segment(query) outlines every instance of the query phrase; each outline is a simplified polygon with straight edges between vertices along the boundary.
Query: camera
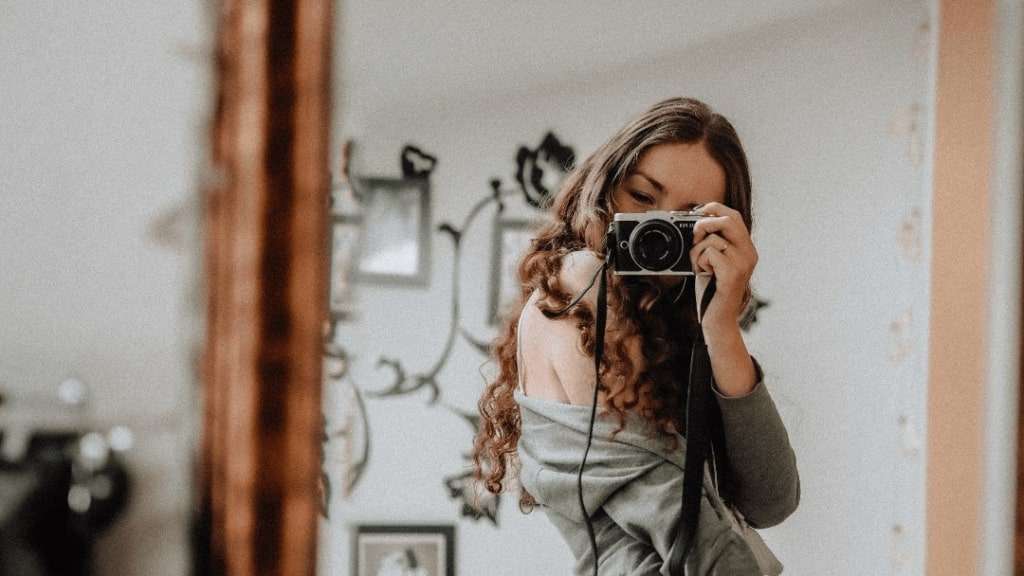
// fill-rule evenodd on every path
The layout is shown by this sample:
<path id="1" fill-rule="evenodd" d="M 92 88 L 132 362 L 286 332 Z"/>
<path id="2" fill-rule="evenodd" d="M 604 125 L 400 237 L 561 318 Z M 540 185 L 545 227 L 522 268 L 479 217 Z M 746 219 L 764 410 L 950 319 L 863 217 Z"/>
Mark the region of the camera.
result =
<path id="1" fill-rule="evenodd" d="M 655 210 L 639 213 L 616 213 L 607 234 L 608 249 L 612 251 L 615 275 L 693 275 L 689 252 L 693 245 L 693 229 L 696 222 L 706 217 L 696 211 L 662 211 Z"/>

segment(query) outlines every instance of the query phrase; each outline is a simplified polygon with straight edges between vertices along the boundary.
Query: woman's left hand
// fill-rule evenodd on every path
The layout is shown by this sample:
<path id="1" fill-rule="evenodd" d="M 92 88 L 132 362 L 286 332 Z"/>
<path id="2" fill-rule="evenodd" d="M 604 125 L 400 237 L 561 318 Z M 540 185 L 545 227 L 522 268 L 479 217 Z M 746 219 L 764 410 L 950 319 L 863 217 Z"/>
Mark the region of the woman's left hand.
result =
<path id="1" fill-rule="evenodd" d="M 715 278 L 715 293 L 704 314 L 702 323 L 704 330 L 737 327 L 743 304 L 743 298 L 758 258 L 748 230 L 739 212 L 720 203 L 712 202 L 702 206 L 698 211 L 707 217 L 697 221 L 694 227 L 693 246 L 689 254 L 694 272 L 711 272 Z"/>

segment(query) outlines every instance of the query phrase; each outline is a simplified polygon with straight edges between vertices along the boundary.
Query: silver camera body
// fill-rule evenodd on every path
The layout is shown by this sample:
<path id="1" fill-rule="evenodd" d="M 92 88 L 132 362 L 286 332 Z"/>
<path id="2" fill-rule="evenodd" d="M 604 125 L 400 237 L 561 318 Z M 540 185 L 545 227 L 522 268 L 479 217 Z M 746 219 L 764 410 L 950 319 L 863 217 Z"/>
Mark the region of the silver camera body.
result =
<path id="1" fill-rule="evenodd" d="M 694 276 L 689 256 L 693 243 L 693 229 L 696 222 L 707 217 L 695 211 L 665 211 L 653 210 L 639 213 L 616 213 L 608 231 L 607 241 L 608 249 L 612 251 L 614 274 L 629 276 L 647 275 Z"/>

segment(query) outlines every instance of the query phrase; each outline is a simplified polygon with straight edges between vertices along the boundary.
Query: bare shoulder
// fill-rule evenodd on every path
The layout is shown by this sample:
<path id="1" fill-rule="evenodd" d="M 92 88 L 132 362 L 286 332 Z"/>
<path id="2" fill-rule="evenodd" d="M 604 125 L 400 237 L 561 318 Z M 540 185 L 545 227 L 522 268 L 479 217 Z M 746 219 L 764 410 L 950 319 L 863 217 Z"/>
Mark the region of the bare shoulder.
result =
<path id="1" fill-rule="evenodd" d="M 603 260 L 598 253 L 587 250 L 578 250 L 565 255 L 562 260 L 562 266 L 559 273 L 559 281 L 565 291 L 569 293 L 571 297 L 575 297 L 588 287 L 603 264 Z M 596 304 L 597 285 L 595 281 L 594 286 L 585 298 L 592 306 Z"/>
<path id="2" fill-rule="evenodd" d="M 534 348 L 535 357 L 540 356 L 557 390 L 537 391 L 542 394 L 546 393 L 573 404 L 588 405 L 592 402 L 594 383 L 594 358 L 583 350 L 581 343 L 581 333 L 575 318 L 567 313 L 561 316 L 549 318 L 536 310 L 529 311 L 532 336 L 526 348 Z M 603 264 L 602 256 L 594 252 L 580 250 L 564 255 L 559 275 L 559 281 L 562 288 L 573 299 L 587 291 L 583 301 L 588 303 L 592 309 L 596 306 L 598 287 L 597 281 L 587 289 Z"/>

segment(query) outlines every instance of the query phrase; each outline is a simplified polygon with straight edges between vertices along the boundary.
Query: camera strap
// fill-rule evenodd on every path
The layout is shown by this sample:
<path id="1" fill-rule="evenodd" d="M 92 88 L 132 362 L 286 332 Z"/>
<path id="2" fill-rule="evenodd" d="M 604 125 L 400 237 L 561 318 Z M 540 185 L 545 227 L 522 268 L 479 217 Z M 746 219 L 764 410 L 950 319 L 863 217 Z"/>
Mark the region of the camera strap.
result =
<path id="1" fill-rule="evenodd" d="M 713 378 L 709 356 L 702 329 L 699 325 L 693 336 L 690 359 L 689 379 L 686 408 L 686 451 L 684 463 L 684 484 L 682 498 L 682 525 L 679 530 L 676 543 L 667 560 L 670 574 L 685 574 L 685 561 L 693 547 L 699 516 L 705 463 L 709 451 L 712 410 L 711 385 Z M 708 276 L 695 276 L 695 288 L 698 324 L 702 321 L 704 311 L 710 302 L 715 290 L 713 278 Z"/>
<path id="2" fill-rule="evenodd" d="M 714 416 L 711 393 L 713 377 L 709 356 L 702 330 L 699 325 L 692 337 L 686 407 L 686 452 L 684 462 L 684 483 L 682 497 L 682 525 L 677 533 L 677 541 L 667 560 L 670 574 L 685 575 L 685 561 L 692 549 L 699 517 L 705 463 L 711 442 L 710 433 Z M 598 572 L 598 553 L 595 535 L 582 495 L 582 474 L 591 445 L 600 383 L 600 364 L 603 356 L 607 309 L 607 273 L 611 268 L 610 255 L 598 272 L 600 279 L 598 288 L 595 325 L 595 386 L 587 445 L 578 470 L 578 497 L 593 551 L 595 576 Z M 714 277 L 694 275 L 698 324 L 702 322 L 703 315 L 715 292 Z"/>

